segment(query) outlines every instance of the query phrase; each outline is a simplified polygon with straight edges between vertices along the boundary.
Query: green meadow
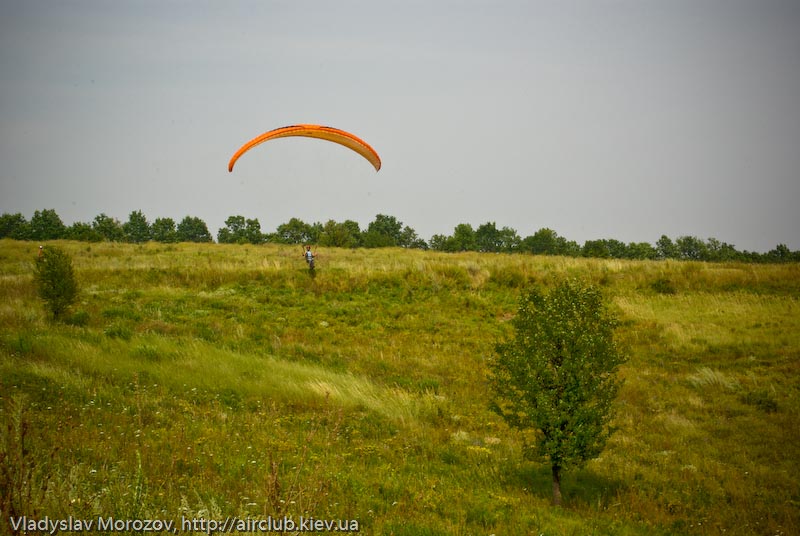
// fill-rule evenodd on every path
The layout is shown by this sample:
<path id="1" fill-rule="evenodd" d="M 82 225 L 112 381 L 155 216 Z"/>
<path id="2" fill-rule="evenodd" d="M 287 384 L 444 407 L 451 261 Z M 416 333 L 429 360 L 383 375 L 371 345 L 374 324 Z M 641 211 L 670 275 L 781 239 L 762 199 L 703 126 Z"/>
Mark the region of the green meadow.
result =
<path id="1" fill-rule="evenodd" d="M 297 245 L 54 243 L 71 254 L 81 294 L 62 322 L 52 322 L 36 292 L 32 269 L 38 243 L 1 240 L 0 245 L 0 483 L 2 489 L 0 533 L 13 533 L 10 518 L 91 519 L 289 519 L 355 520 L 362 535 L 552 535 L 799 534 L 800 523 L 800 264 L 718 264 L 682 261 L 632 261 L 473 253 L 453 254 L 400 249 L 320 249 L 316 273 L 310 276 Z M 520 435 L 490 410 L 485 365 L 496 344 L 509 336 L 519 297 L 531 285 L 546 289 L 563 278 L 579 278 L 599 286 L 622 324 L 616 334 L 630 356 L 620 373 L 625 381 L 616 402 L 615 433 L 599 458 L 562 475 L 563 506 L 551 507 L 550 465 L 523 459 Z"/>

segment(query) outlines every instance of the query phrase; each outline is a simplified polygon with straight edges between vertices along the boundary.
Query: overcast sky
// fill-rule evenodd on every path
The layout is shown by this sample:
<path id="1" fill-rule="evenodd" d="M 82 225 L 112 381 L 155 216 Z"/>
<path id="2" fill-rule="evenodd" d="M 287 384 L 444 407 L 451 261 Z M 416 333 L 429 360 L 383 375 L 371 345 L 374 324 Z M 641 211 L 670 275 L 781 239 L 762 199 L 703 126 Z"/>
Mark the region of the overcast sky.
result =
<path id="1" fill-rule="evenodd" d="M 576 242 L 604 238 L 655 243 L 661 235 L 714 237 L 743 249 L 766 252 L 781 243 L 800 250 L 800 0 L 418 1 L 72 1 L 0 0 L 0 213 L 22 213 L 29 219 L 37 209 L 54 208 L 66 223 L 90 222 L 101 212 L 126 222 L 131 211 L 141 210 L 148 218 L 198 216 L 215 236 L 229 215 L 258 218 L 265 233 L 296 216 L 307 222 L 353 219 L 364 228 L 379 213 L 394 216 L 427 240 L 434 234 L 451 234 L 457 223 L 509 225 L 524 237 L 545 226 Z M 297 123 L 315 123 L 341 128 L 362 137 L 379 152 L 384 165 L 378 174 L 367 161 L 339 145 L 303 138 L 278 139 L 248 152 L 228 174 L 227 161 L 243 142 L 267 130 Z"/>

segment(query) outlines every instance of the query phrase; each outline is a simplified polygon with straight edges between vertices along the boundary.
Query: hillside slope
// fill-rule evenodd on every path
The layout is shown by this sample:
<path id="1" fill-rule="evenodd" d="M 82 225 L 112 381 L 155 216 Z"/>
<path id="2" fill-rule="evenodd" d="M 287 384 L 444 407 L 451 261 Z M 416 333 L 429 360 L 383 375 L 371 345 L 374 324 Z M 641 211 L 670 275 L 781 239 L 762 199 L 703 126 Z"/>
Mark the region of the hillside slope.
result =
<path id="1" fill-rule="evenodd" d="M 800 532 L 800 416 L 800 266 L 619 261 L 470 253 L 450 254 L 402 250 L 321 250 L 314 277 L 307 272 L 299 248 L 272 245 L 57 243 L 72 256 L 82 293 L 65 323 L 51 323 L 34 289 L 31 267 L 37 244 L 4 240 L 0 246 L 0 412 L 4 531 L 11 531 L 9 516 L 87 519 L 213 519 L 332 520 L 366 534 L 787 534 Z M 616 433 L 600 458 L 563 476 L 564 507 L 550 507 L 549 467 L 522 458 L 519 436 L 490 411 L 484 364 L 497 342 L 507 336 L 520 293 L 530 285 L 547 286 L 562 277 L 579 277 L 599 285 L 623 323 L 618 334 L 630 353 L 617 406 Z"/>

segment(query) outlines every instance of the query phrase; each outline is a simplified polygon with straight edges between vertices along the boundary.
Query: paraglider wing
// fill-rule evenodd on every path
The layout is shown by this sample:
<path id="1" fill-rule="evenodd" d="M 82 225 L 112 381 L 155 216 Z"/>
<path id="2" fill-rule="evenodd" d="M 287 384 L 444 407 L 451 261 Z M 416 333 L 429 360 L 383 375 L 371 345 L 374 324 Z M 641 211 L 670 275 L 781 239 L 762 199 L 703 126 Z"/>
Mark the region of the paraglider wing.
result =
<path id="1" fill-rule="evenodd" d="M 318 125 L 302 124 L 279 128 L 260 135 L 247 142 L 235 152 L 229 162 L 228 170 L 232 172 L 235 163 L 245 152 L 258 145 L 270 140 L 283 137 L 298 136 L 322 139 L 340 144 L 358 153 L 372 164 L 378 172 L 381 167 L 381 159 L 375 150 L 363 140 L 352 134 L 336 128 Z"/>

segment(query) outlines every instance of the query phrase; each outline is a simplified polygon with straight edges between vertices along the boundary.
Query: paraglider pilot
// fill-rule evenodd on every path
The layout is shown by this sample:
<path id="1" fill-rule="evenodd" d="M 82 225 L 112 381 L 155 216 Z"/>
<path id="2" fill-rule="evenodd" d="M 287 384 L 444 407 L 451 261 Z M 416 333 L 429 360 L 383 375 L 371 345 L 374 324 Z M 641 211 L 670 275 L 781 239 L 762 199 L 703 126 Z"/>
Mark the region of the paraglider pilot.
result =
<path id="1" fill-rule="evenodd" d="M 311 250 L 311 246 L 307 245 L 303 254 L 306 261 L 309 266 L 309 269 L 314 269 L 314 260 L 315 256 L 313 252 Z"/>

